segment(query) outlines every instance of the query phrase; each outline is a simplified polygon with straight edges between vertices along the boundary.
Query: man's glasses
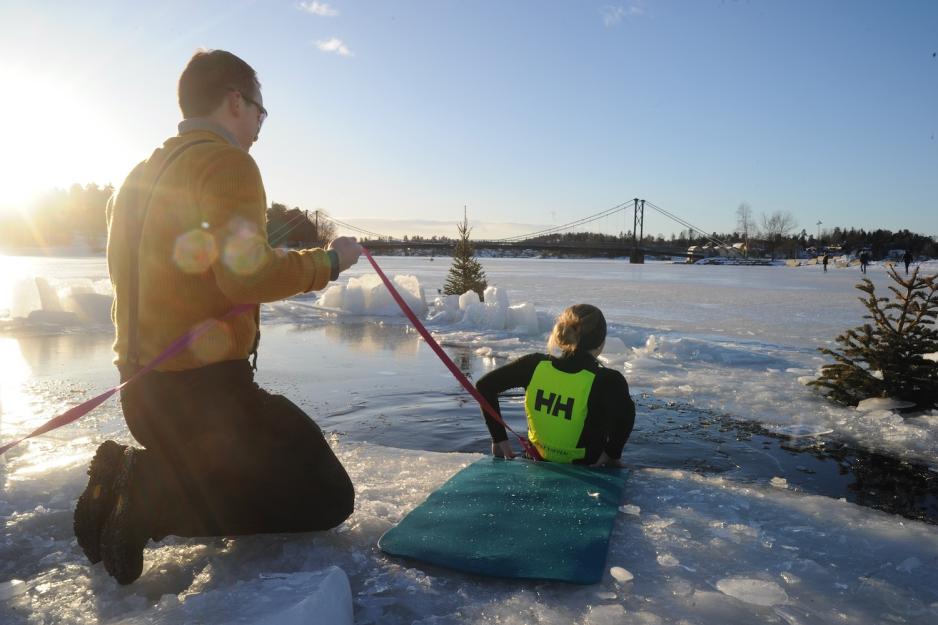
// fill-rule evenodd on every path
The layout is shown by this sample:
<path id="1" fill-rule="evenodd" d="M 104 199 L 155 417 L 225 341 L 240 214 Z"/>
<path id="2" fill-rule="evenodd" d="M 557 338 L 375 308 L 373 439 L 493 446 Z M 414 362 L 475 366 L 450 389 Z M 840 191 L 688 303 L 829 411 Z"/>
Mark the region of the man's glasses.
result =
<path id="1" fill-rule="evenodd" d="M 268 115 L 268 112 L 265 107 L 244 93 L 244 92 L 237 89 L 231 89 L 238 92 L 245 101 L 253 105 L 258 109 L 259 113 L 259 126 L 263 124 Z"/>

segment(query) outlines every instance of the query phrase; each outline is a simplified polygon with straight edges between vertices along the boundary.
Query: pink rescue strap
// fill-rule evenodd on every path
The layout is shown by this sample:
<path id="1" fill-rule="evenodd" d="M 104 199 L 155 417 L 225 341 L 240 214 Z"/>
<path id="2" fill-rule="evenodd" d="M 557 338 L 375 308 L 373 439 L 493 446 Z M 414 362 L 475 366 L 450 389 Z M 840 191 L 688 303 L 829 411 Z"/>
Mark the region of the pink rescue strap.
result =
<path id="1" fill-rule="evenodd" d="M 27 435 L 4 445 L 0 447 L 0 456 L 23 441 L 43 434 L 73 422 L 77 420 L 104 402 L 127 385 L 167 360 L 177 355 L 212 328 L 216 323 L 253 309 L 254 304 L 242 304 L 232 309 L 220 318 L 208 320 L 200 324 L 177 339 L 172 343 L 160 354 L 127 380 L 104 393 L 82 403 L 51 419 Z"/>
<path id="2" fill-rule="evenodd" d="M 484 411 L 496 421 L 517 437 L 522 447 L 529 457 L 535 460 L 543 460 L 536 448 L 526 439 L 515 432 L 458 368 L 411 310 L 399 293 L 375 261 L 368 250 L 362 246 L 363 253 L 385 285 L 396 302 L 411 323 L 457 380 L 475 399 Z"/>

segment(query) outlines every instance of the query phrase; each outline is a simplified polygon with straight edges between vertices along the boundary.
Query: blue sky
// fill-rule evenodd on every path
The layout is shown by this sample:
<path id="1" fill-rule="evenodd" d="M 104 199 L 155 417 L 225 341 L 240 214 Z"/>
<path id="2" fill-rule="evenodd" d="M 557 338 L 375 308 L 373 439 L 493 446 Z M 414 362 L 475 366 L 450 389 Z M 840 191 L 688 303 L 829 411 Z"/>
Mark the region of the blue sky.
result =
<path id="1" fill-rule="evenodd" d="M 270 116 L 252 153 L 261 167 L 270 200 L 310 209 L 324 208 L 341 220 L 458 221 L 465 203 L 474 222 L 546 225 L 574 220 L 636 197 L 645 198 L 711 231 L 733 230 L 737 205 L 747 201 L 756 215 L 787 209 L 808 232 L 836 225 L 938 232 L 938 2 L 505 1 L 241 2 L 0 2 L 0 77 L 7 86 L 0 107 L 8 131 L 0 167 L 6 173 L 0 205 L 20 205 L 44 187 L 91 181 L 119 183 L 128 170 L 175 130 L 179 117 L 175 89 L 179 73 L 196 47 L 229 49 L 251 63 L 259 73 Z M 644 231 L 669 234 L 682 228 L 649 214 Z M 605 229 L 630 228 L 626 216 Z"/>

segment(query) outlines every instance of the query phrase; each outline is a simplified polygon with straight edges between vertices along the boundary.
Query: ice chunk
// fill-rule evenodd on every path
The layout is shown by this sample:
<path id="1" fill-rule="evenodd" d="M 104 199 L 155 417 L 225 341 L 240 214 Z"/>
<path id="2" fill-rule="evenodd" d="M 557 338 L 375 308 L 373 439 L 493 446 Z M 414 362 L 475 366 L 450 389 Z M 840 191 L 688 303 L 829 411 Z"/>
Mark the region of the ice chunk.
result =
<path id="1" fill-rule="evenodd" d="M 604 348 L 603 353 L 610 355 L 626 354 L 629 350 L 624 343 L 619 337 L 607 336 Z"/>
<path id="2" fill-rule="evenodd" d="M 89 323 L 104 324 L 111 322 L 110 315 L 113 298 L 109 295 L 105 295 L 93 292 L 74 292 L 62 299 L 62 306 L 65 311 L 75 314 L 82 323 Z"/>
<path id="3" fill-rule="evenodd" d="M 42 310 L 49 311 L 54 311 L 58 312 L 63 310 L 57 290 L 51 286 L 48 280 L 42 277 L 36 277 L 35 282 L 38 294 L 41 302 Z"/>
<path id="4" fill-rule="evenodd" d="M 603 605 L 592 605 L 582 625 L 618 625 L 624 622 L 626 615 L 624 607 L 618 604 L 607 604 Z"/>
<path id="5" fill-rule="evenodd" d="M 509 302 L 507 290 L 493 286 L 488 286 L 483 293 L 483 299 L 486 304 L 493 305 L 503 308 L 508 308 Z"/>
<path id="6" fill-rule="evenodd" d="M 353 625 L 353 609 L 350 585 L 347 577 L 342 569 L 332 566 L 318 573 L 293 573 L 288 576 L 288 581 L 303 588 L 302 599 L 297 603 L 278 611 L 263 616 L 253 621 L 253 625 L 303 625 L 313 622 L 344 624 Z M 276 596 L 277 591 L 290 592 L 289 586 L 285 591 L 281 584 L 269 590 L 265 590 L 266 596 L 275 600 L 270 603 L 278 608 L 283 606 L 285 602 L 277 601 Z"/>
<path id="7" fill-rule="evenodd" d="M 910 573 L 916 568 L 920 567 L 922 564 L 921 560 L 914 556 L 906 559 L 896 567 L 896 570 L 901 572 Z"/>
<path id="8" fill-rule="evenodd" d="M 32 323 L 36 323 L 53 325 L 68 326 L 77 325 L 80 321 L 77 315 L 70 312 L 58 310 L 46 311 L 48 310 L 34 310 L 27 315 L 27 319 Z"/>
<path id="9" fill-rule="evenodd" d="M 620 584 L 628 582 L 634 579 L 634 575 L 629 571 L 622 567 L 616 566 L 610 567 L 610 574 L 616 582 L 620 583 Z"/>
<path id="10" fill-rule="evenodd" d="M 429 318 L 432 321 L 439 321 L 451 323 L 461 320 L 463 316 L 459 306 L 459 296 L 452 294 L 435 298 L 433 305 L 433 311 Z"/>
<path id="11" fill-rule="evenodd" d="M 674 567 L 680 564 L 679 560 L 671 554 L 662 554 L 657 556 L 657 561 L 660 566 L 665 567 Z"/>
<path id="12" fill-rule="evenodd" d="M 671 594 L 677 597 L 685 597 L 691 595 L 694 591 L 694 587 L 692 583 L 682 578 L 675 578 L 670 580 L 667 587 Z M 683 568 L 690 570 L 688 566 Z"/>
<path id="13" fill-rule="evenodd" d="M 485 319 L 485 305 L 477 301 L 471 301 L 471 298 L 464 300 L 462 296 L 460 299 L 460 308 L 463 312 L 463 324 L 477 327 L 483 324 Z"/>
<path id="14" fill-rule="evenodd" d="M 780 425 L 769 427 L 770 431 L 789 438 L 797 438 L 814 437 L 832 433 L 833 429 L 822 425 L 814 424 L 793 424 L 791 425 Z"/>
<path id="15" fill-rule="evenodd" d="M 770 483 L 773 487 L 784 489 L 788 487 L 787 479 L 780 477 L 775 477 L 771 478 Z"/>
<path id="16" fill-rule="evenodd" d="M 319 301 L 319 305 L 326 308 L 338 309 L 342 309 L 344 305 L 344 298 L 346 290 L 346 285 L 342 284 L 335 284 L 326 289 L 322 294 Z"/>
<path id="17" fill-rule="evenodd" d="M 859 402 L 855 409 L 860 412 L 867 412 L 883 410 L 889 411 L 912 407 L 915 405 L 914 403 L 897 399 L 889 398 L 869 398 Z"/>
<path id="18" fill-rule="evenodd" d="M 636 516 L 640 516 L 640 507 L 635 505 L 626 504 L 619 507 L 619 511 L 625 514 Z"/>
<path id="19" fill-rule="evenodd" d="M 541 331 L 538 314 L 533 305 L 529 303 L 511 306 L 507 290 L 499 287 L 488 287 L 485 292 L 484 303 L 475 292 L 469 291 L 460 296 L 451 295 L 436 298 L 433 304 L 433 310 L 429 317 L 430 321 L 457 324 L 459 328 L 466 330 L 472 329 L 493 330 L 512 330 L 518 334 L 535 334 Z"/>
<path id="20" fill-rule="evenodd" d="M 27 589 L 25 582 L 17 579 L 11 579 L 11 580 L 0 583 L 0 601 L 9 599 L 25 593 Z"/>
<path id="21" fill-rule="evenodd" d="M 720 579 L 716 585 L 718 590 L 724 594 L 750 604 L 762 606 L 772 606 L 788 602 L 788 596 L 783 588 L 774 582 L 751 578 L 735 577 Z"/>
<path id="22" fill-rule="evenodd" d="M 500 330 L 505 329 L 508 324 L 508 308 L 495 304 L 484 303 L 478 306 L 479 313 L 477 325 L 485 329 Z"/>
<path id="23" fill-rule="evenodd" d="M 322 307 L 341 310 L 346 313 L 382 316 L 402 316 L 402 312 L 382 281 L 375 275 L 370 274 L 355 278 L 350 278 L 346 285 L 333 285 L 324 292 L 319 301 Z M 417 278 L 409 275 L 396 275 L 391 279 L 401 297 L 412 311 L 419 316 L 425 315 L 427 309 L 424 291 Z"/>
<path id="24" fill-rule="evenodd" d="M 444 313 L 447 321 L 455 321 L 461 318 L 460 297 L 454 294 L 450 294 L 436 300 L 436 307 Z"/>
<path id="25" fill-rule="evenodd" d="M 153 610 L 144 612 L 141 616 L 122 620 L 127 625 L 159 624 L 201 622 L 231 623 L 236 622 L 254 625 L 305 625 L 309 623 L 327 623 L 331 625 L 353 625 L 353 606 L 350 585 L 345 572 L 339 567 L 331 566 L 322 570 L 287 573 L 260 574 L 257 578 L 201 592 L 187 597 L 183 603 L 177 600 L 160 601 Z"/>
<path id="26" fill-rule="evenodd" d="M 480 300 L 478 294 L 470 290 L 459 296 L 458 300 L 459 304 L 459 308 L 464 311 L 468 309 L 472 304 L 479 304 Z"/>
<path id="27" fill-rule="evenodd" d="M 525 303 L 518 305 L 510 306 L 508 310 L 509 325 L 519 333 L 524 334 L 535 334 L 539 332 L 539 324 L 536 310 L 532 303 Z"/>

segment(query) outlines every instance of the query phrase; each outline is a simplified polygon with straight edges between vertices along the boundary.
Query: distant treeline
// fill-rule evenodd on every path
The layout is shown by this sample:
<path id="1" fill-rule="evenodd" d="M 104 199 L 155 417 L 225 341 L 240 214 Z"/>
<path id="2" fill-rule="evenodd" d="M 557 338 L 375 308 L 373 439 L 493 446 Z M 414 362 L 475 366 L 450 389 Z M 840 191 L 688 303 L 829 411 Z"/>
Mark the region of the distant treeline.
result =
<path id="1" fill-rule="evenodd" d="M 55 190 L 42 196 L 29 211 L 0 214 L 0 245 L 8 248 L 59 247 L 69 246 L 77 242 L 87 244 L 93 249 L 102 249 L 107 232 L 105 217 L 106 205 L 114 190 L 110 185 L 102 187 L 92 183 L 85 186 L 74 184 L 67 190 Z M 297 207 L 290 209 L 284 204 L 274 202 L 267 211 L 269 240 L 273 246 L 288 246 L 319 245 L 335 237 L 335 228 L 331 221 L 327 220 L 323 211 L 305 211 Z"/>
<path id="2" fill-rule="evenodd" d="M 836 253 L 849 253 L 866 248 L 870 249 L 874 259 L 882 259 L 892 250 L 908 250 L 917 256 L 938 256 L 938 245 L 934 238 L 904 230 L 896 232 L 880 229 L 869 231 L 862 229 L 836 227 L 832 230 L 822 233 L 820 240 L 803 230 L 796 235 L 766 234 L 752 235 L 748 238 L 748 246 L 752 256 L 773 255 L 796 257 L 811 250 L 820 253 L 830 248 Z M 691 246 L 698 246 L 717 241 L 730 245 L 746 242 L 746 238 L 740 232 L 697 234 L 685 230 L 666 238 L 663 234 L 643 236 L 640 247 L 651 250 L 685 250 Z M 629 247 L 632 243 L 632 232 L 613 234 L 587 232 L 553 233 L 517 241 L 519 245 L 530 243 L 584 244 L 591 245 L 616 244 Z M 403 237 L 402 241 L 420 243 L 452 243 L 453 239 L 445 236 L 428 237 L 417 235 Z"/>
<path id="3" fill-rule="evenodd" d="M 751 255 L 766 255 L 799 256 L 810 250 L 819 252 L 830 246 L 848 254 L 864 248 L 870 249 L 874 259 L 882 259 L 892 250 L 907 250 L 918 256 L 938 257 L 938 244 L 933 237 L 914 233 L 906 229 L 895 232 L 883 229 L 871 230 L 837 227 L 822 232 L 819 239 L 803 229 L 796 234 L 788 234 L 794 223 L 788 215 L 777 224 L 773 223 L 773 217 L 764 219 L 765 227 L 760 229 L 751 224 L 749 232 L 712 233 L 706 236 L 685 230 L 666 238 L 664 234 L 646 235 L 642 238 L 642 247 L 653 249 L 685 249 L 693 245 L 704 245 L 712 239 L 730 244 L 747 242 Z M 74 184 L 67 190 L 56 190 L 41 197 L 33 209 L 19 213 L 15 212 L 0 216 L 0 245 L 7 247 L 37 247 L 66 246 L 84 237 L 89 243 L 103 241 L 106 234 L 105 207 L 114 187 L 91 183 L 84 186 Z M 336 236 L 335 226 L 321 210 L 310 211 L 274 202 L 267 211 L 269 240 L 273 246 L 321 245 Z M 632 232 L 613 234 L 585 232 L 570 232 L 535 237 L 530 242 L 584 243 L 595 244 L 612 243 L 629 244 L 632 238 Z M 451 236 L 404 236 L 404 241 L 452 243 Z"/>
<path id="4" fill-rule="evenodd" d="M 0 214 L 0 245 L 12 247 L 45 247 L 64 246 L 73 243 L 76 237 L 83 237 L 90 241 L 100 240 L 106 233 L 105 206 L 114 189 L 110 185 L 102 187 L 92 183 L 83 187 L 77 184 L 71 186 L 67 191 L 58 189 L 43 195 L 29 211 Z"/>
<path id="5" fill-rule="evenodd" d="M 915 233 L 905 229 L 895 232 L 883 229 L 869 231 L 862 229 L 837 227 L 823 233 L 819 239 L 803 230 L 795 235 L 750 235 L 747 245 L 754 254 L 797 256 L 810 249 L 820 252 L 828 248 L 837 248 L 845 254 L 866 248 L 870 249 L 874 259 L 882 259 L 892 250 L 909 250 L 915 255 L 938 256 L 938 242 L 932 237 Z M 642 238 L 641 247 L 653 249 L 685 249 L 693 245 L 703 245 L 713 241 L 719 241 L 730 245 L 746 242 L 746 238 L 740 232 L 700 234 L 684 230 L 667 238 L 663 234 L 651 235 L 647 234 Z M 597 244 L 610 243 L 630 244 L 632 240 L 632 232 L 621 232 L 617 235 L 584 232 L 552 234 L 533 238 L 530 242 L 585 243 Z"/>
<path id="6" fill-rule="evenodd" d="M 311 212 L 295 207 L 289 210 L 285 204 L 275 202 L 267 209 L 268 239 L 272 247 L 304 247 L 321 246 L 336 237 L 336 229 L 334 224 L 328 219 L 328 215 L 320 209 Z"/>

